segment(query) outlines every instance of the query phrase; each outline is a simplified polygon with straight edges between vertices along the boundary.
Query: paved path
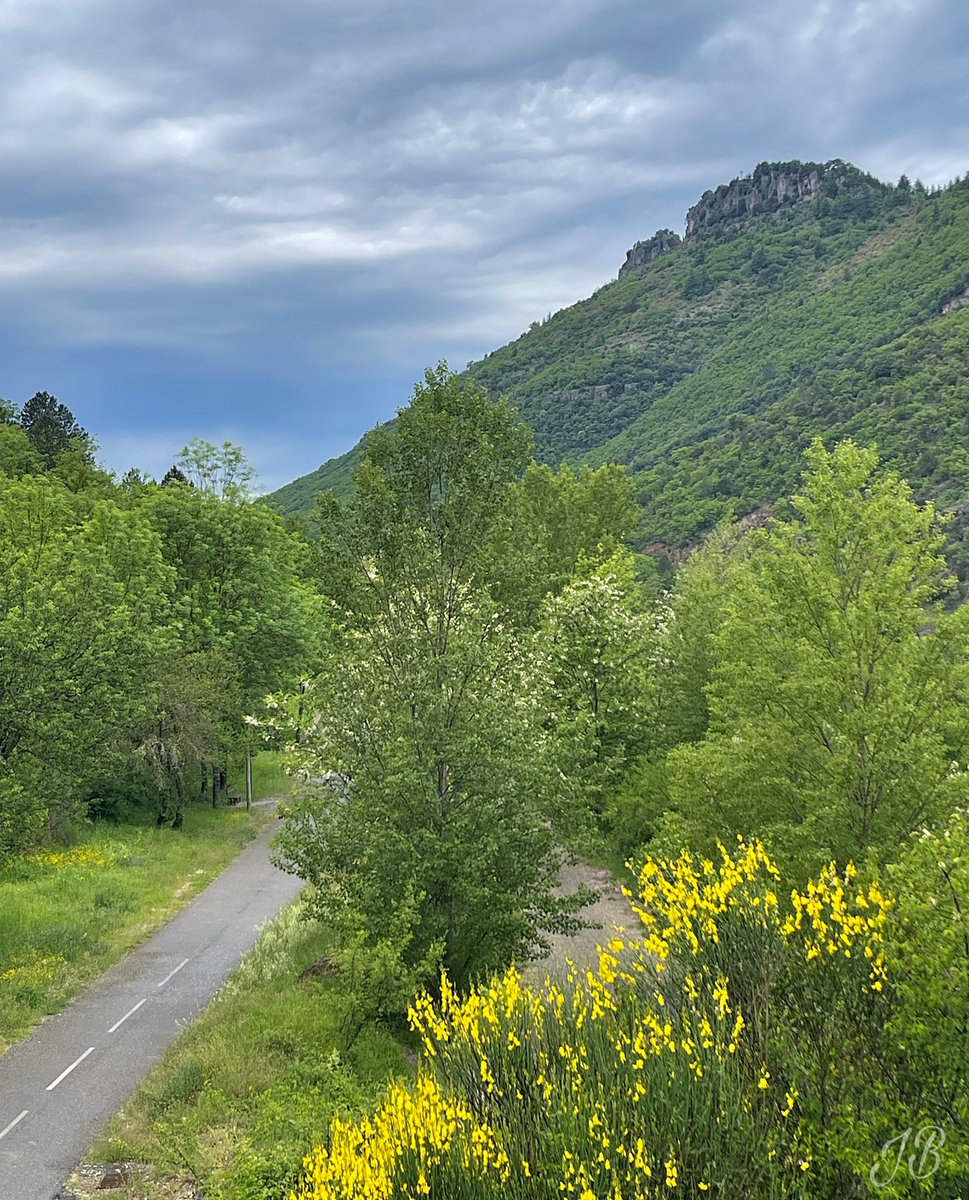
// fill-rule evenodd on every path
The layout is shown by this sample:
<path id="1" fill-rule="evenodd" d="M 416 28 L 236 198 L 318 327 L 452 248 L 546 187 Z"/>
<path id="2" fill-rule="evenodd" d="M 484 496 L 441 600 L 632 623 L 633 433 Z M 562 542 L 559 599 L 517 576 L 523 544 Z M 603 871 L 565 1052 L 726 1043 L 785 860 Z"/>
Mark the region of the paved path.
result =
<path id="1" fill-rule="evenodd" d="M 31 1036 L 0 1058 L 0 1200 L 51 1200 L 106 1121 L 118 1111 L 143 1076 L 154 1066 L 183 1029 L 205 1008 L 258 935 L 258 928 L 298 895 L 303 882 L 278 870 L 269 862 L 268 842 L 279 825 L 275 820 L 201 894 L 156 935 L 109 970 L 60 1013 L 47 1019 Z"/>
<path id="2" fill-rule="evenodd" d="M 635 931 L 639 926 L 639 921 L 615 880 L 608 871 L 597 869 L 581 860 L 564 864 L 559 873 L 559 891 L 564 894 L 575 892 L 582 885 L 588 885 L 599 894 L 594 903 L 581 910 L 580 916 L 592 926 L 583 928 L 572 935 L 550 935 L 550 952 L 545 958 L 527 964 L 523 974 L 531 983 L 541 983 L 547 975 L 563 978 L 568 972 L 570 962 L 582 969 L 597 969 L 599 960 L 598 948 L 612 939 L 617 928 Z"/>

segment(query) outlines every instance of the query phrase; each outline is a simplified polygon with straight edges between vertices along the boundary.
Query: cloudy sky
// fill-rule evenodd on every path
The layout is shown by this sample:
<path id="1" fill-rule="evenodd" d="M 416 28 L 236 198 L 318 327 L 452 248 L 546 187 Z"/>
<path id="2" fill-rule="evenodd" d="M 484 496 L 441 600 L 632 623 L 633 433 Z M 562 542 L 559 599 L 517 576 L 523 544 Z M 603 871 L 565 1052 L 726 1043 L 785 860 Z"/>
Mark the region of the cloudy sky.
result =
<path id="1" fill-rule="evenodd" d="M 56 393 L 98 439 L 106 465 L 161 472 L 192 435 L 243 443 L 267 488 L 315 468 L 405 401 L 424 367 L 443 357 L 459 368 L 615 276 L 629 245 L 666 224 L 681 231 L 686 208 L 704 191 L 768 159 L 848 159 L 880 176 L 943 183 L 969 169 L 969 6 L 957 0 L 247 0 L 0 0 L 0 394 L 20 403 L 38 389 Z"/>

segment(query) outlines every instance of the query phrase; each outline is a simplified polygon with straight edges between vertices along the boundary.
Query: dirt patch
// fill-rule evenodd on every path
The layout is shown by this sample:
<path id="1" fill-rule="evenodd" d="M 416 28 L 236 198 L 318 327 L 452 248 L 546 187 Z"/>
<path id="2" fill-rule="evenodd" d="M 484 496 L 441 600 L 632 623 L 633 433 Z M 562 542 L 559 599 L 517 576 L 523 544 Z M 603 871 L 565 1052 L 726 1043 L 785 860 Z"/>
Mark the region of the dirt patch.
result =
<path id="1" fill-rule="evenodd" d="M 135 1163 L 85 1164 L 78 1167 L 54 1200 L 158 1200 L 197 1200 L 201 1195 L 194 1180 L 167 1175 L 146 1164 Z"/>

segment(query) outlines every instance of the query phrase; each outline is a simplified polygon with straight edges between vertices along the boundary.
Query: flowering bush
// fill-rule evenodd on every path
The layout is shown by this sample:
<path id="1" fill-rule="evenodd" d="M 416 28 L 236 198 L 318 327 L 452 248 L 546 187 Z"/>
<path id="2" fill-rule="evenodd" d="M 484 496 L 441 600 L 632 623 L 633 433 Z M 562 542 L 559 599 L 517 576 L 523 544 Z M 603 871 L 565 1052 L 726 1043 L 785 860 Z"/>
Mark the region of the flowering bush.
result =
<path id="1" fill-rule="evenodd" d="M 864 1128 L 865 1146 L 859 1145 L 848 1113 L 857 1110 L 867 1071 L 846 1071 L 843 1064 L 873 1057 L 864 1040 L 884 1027 L 890 969 L 884 944 L 893 904 L 873 881 L 861 886 L 852 866 L 840 874 L 832 864 L 804 889 L 784 895 L 777 870 L 760 844 L 739 842 L 733 853 L 722 847 L 718 863 L 689 856 L 643 864 L 634 903 L 645 927 L 639 940 L 614 938 L 601 949 L 599 969 L 530 989 L 515 969 L 460 998 L 445 977 L 438 996 L 420 995 L 409 1014 L 426 1052 L 417 1088 L 394 1088 L 374 1117 L 353 1124 L 334 1123 L 330 1143 L 306 1159 L 306 1175 L 293 1200 L 413 1197 L 573 1197 L 590 1200 L 709 1194 L 739 1200 L 854 1195 L 862 1160 L 872 1163 L 878 1122 Z"/>

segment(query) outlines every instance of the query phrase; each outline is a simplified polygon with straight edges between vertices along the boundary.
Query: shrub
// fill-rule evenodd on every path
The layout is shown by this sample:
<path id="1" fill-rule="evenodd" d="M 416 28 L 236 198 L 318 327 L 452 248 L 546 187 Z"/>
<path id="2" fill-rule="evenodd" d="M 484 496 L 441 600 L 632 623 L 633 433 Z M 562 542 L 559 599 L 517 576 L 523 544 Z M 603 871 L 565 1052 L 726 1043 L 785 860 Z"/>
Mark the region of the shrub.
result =
<path id="1" fill-rule="evenodd" d="M 531 990 L 515 969 L 459 998 L 445 977 L 438 999 L 423 994 L 413 1005 L 410 1019 L 426 1050 L 417 1088 L 394 1087 L 375 1114 L 359 1122 L 334 1123 L 329 1143 L 311 1154 L 295 1200 L 392 1196 L 602 1198 L 710 1195 L 738 1200 L 865 1195 L 866 1174 L 901 1108 L 886 1106 L 859 1129 L 852 1117 L 871 1105 L 890 1001 L 885 939 L 892 904 L 874 880 L 862 886 L 853 867 L 839 873 L 832 864 L 803 891 L 784 895 L 777 869 L 759 844 L 740 843 L 734 854 L 720 847 L 720 860 L 647 860 L 641 869 L 635 905 L 646 927 L 640 940 L 612 939 L 601 952 L 599 970 Z"/>

